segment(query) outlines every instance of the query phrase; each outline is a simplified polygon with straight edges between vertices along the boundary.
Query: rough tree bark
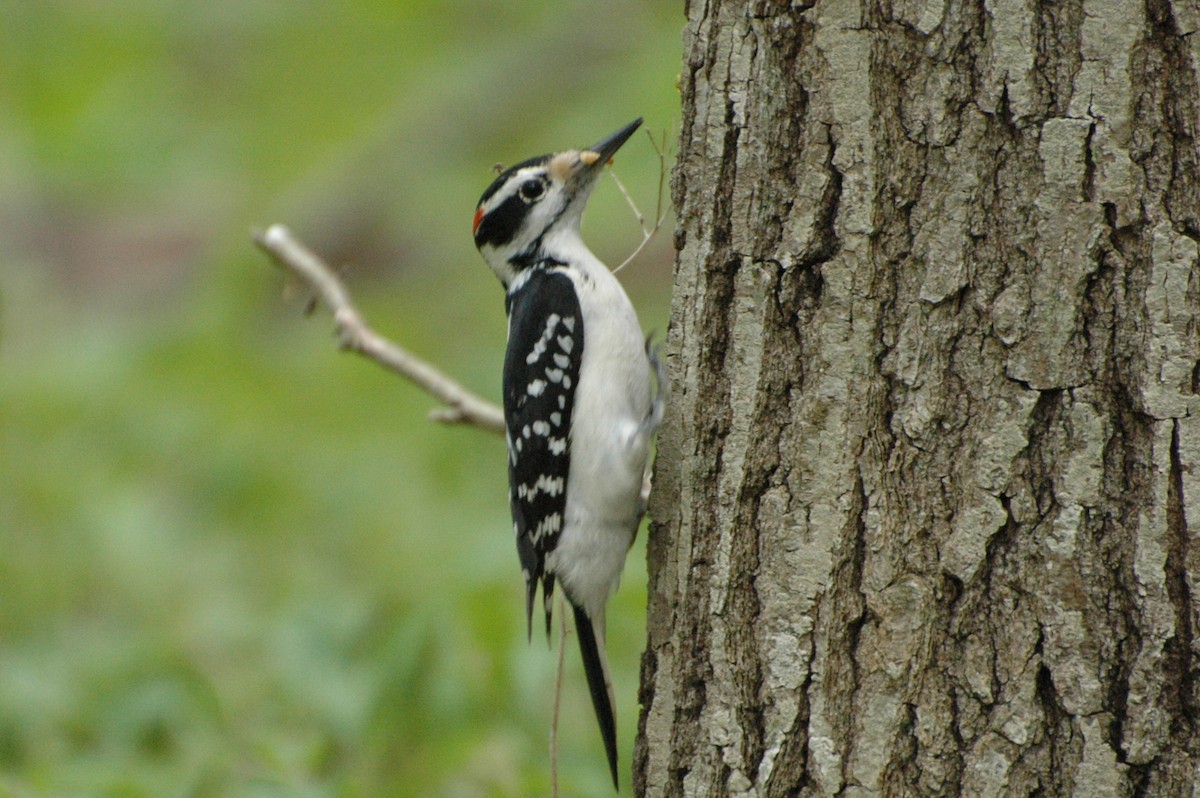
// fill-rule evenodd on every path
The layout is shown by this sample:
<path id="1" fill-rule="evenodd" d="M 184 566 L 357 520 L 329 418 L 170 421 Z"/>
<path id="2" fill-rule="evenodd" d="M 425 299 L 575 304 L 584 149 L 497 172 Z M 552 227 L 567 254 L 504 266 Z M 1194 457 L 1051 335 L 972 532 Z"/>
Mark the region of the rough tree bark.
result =
<path id="1" fill-rule="evenodd" d="M 650 546 L 651 593 L 634 782 L 639 795 L 1192 796 L 1200 762 L 1200 699 L 1197 577 L 1200 573 L 1200 311 L 1200 169 L 1196 152 L 1200 9 L 1194 0 L 822 0 L 807 2 L 693 0 L 686 30 L 681 147 L 673 188 L 679 219 L 676 285 L 668 346 L 676 392 L 659 444 Z"/>

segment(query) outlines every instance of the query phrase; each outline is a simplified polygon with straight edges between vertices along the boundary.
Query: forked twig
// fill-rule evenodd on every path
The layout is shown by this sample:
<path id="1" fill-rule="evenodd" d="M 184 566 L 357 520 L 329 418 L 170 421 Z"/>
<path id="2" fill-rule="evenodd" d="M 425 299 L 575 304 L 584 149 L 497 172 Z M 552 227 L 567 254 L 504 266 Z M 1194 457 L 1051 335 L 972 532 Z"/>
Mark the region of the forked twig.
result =
<path id="1" fill-rule="evenodd" d="M 665 221 L 669 211 L 664 211 L 663 202 L 667 171 L 667 153 L 666 149 L 667 133 L 664 129 L 661 143 L 656 141 L 649 130 L 647 135 L 658 156 L 660 163 L 658 191 L 654 226 L 647 230 L 644 216 L 640 211 L 632 197 L 616 174 L 614 168 L 608 170 L 638 221 L 643 236 L 642 240 L 632 253 L 619 265 L 612 270 L 614 274 L 619 272 L 640 254 L 660 229 Z"/>
<path id="2" fill-rule="evenodd" d="M 286 226 L 276 224 L 264 231 L 252 231 L 256 244 L 312 290 L 316 297 L 333 312 L 339 344 L 342 349 L 358 353 L 404 377 L 446 405 L 430 412 L 431 419 L 445 423 L 468 424 L 493 433 L 503 434 L 505 428 L 501 409 L 467 389 L 434 367 L 372 330 L 354 305 L 344 284 L 324 262 L 297 240 Z"/>

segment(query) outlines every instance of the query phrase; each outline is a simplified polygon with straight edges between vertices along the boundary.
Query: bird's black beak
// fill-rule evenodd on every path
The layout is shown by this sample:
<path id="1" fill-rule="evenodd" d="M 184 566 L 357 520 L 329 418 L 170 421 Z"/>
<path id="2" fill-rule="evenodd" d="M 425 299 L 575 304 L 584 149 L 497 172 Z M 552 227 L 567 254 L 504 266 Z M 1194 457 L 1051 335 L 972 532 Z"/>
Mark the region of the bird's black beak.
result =
<path id="1" fill-rule="evenodd" d="M 643 119 L 639 117 L 619 130 L 588 148 L 580 153 L 580 161 L 587 166 L 597 170 L 607 164 L 615 152 L 629 139 L 642 123 Z"/>

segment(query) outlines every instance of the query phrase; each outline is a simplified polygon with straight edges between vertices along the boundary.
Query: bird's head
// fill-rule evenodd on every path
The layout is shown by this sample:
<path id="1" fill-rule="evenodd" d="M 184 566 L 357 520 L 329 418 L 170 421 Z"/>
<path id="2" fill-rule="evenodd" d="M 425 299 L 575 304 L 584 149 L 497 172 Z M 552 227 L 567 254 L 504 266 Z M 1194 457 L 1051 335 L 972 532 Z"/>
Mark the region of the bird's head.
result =
<path id="1" fill-rule="evenodd" d="M 561 152 L 532 158 L 509 168 L 500 174 L 481 196 L 475 212 L 473 229 L 476 246 L 506 287 L 522 269 L 544 257 L 554 257 L 557 249 L 578 241 L 580 221 L 590 193 L 603 169 L 614 154 L 643 122 L 639 118 L 589 148 Z"/>

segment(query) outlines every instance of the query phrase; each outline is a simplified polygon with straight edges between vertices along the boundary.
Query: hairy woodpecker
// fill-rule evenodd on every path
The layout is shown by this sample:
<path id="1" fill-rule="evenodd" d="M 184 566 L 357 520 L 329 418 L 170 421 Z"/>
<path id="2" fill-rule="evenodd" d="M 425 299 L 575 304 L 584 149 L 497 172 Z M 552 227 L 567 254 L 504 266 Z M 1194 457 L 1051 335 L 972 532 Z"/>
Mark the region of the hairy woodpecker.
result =
<path id="1" fill-rule="evenodd" d="M 509 500 L 519 557 L 526 585 L 527 633 L 531 635 L 533 601 L 541 583 L 547 636 L 550 632 L 552 594 L 557 580 L 573 609 L 584 666 L 614 785 L 618 782 L 614 700 L 605 649 L 605 608 L 618 582 L 644 509 L 641 495 L 650 441 L 662 417 L 662 367 L 645 342 L 632 303 L 613 274 L 582 242 L 579 226 L 589 195 L 610 158 L 641 124 L 640 118 L 591 147 L 535 157 L 507 169 L 484 191 L 474 215 L 474 242 L 507 291 L 508 339 L 503 371 L 503 397 L 509 469 Z M 651 366 L 659 373 L 657 395 L 652 395 Z"/>

